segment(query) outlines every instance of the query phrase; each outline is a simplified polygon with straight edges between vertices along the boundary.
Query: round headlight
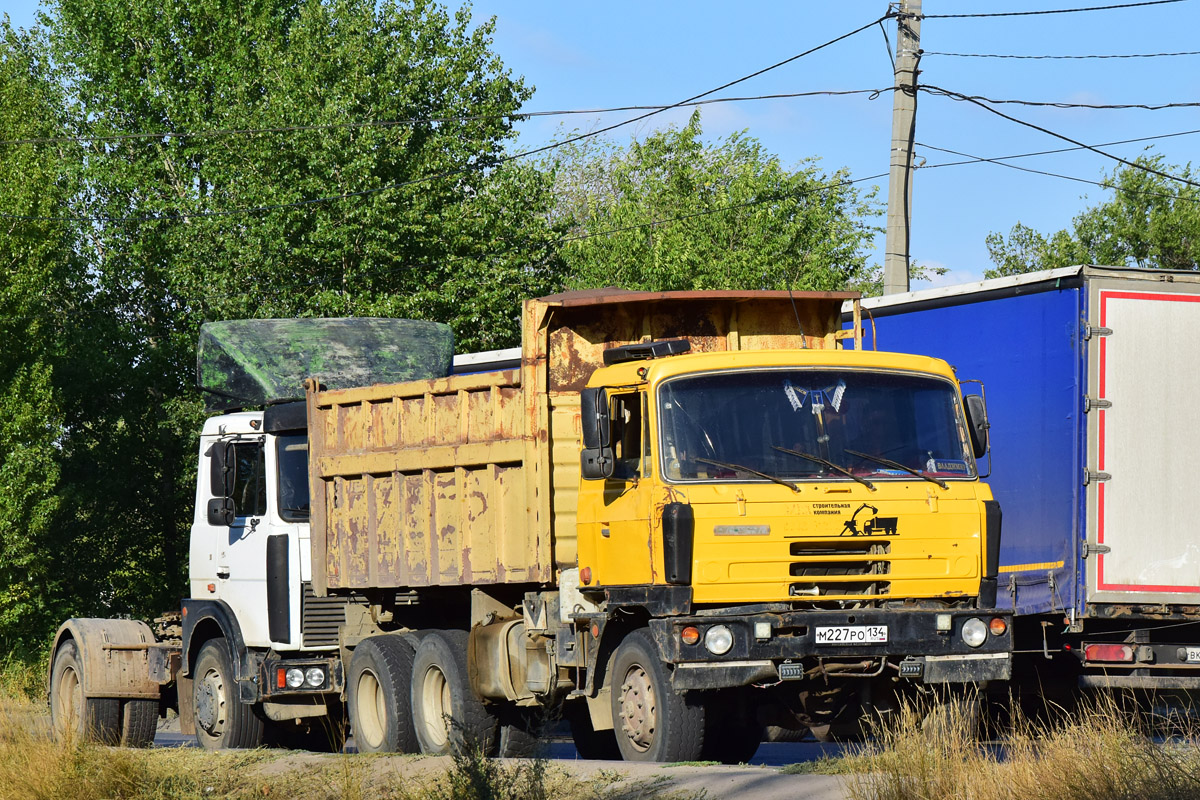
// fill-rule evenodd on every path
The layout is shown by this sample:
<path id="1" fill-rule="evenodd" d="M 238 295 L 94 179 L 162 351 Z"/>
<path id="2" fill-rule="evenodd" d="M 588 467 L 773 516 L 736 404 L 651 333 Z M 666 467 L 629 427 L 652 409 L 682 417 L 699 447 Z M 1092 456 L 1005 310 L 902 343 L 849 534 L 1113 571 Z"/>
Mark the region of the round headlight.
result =
<path id="1" fill-rule="evenodd" d="M 961 632 L 961 637 L 964 643 L 971 647 L 980 647 L 985 641 L 988 634 L 988 630 L 987 626 L 981 619 L 975 618 L 969 618 L 963 624 Z"/>
<path id="2" fill-rule="evenodd" d="M 305 677 L 303 670 L 294 667 L 287 669 L 286 676 L 286 683 L 289 688 L 299 688 L 303 685 Z"/>
<path id="3" fill-rule="evenodd" d="M 707 650 L 715 655 L 722 655 L 726 653 L 731 649 L 733 642 L 733 636 L 731 631 L 727 626 L 721 625 L 716 625 L 706 631 L 704 638 L 704 643 Z"/>
<path id="4" fill-rule="evenodd" d="M 325 675 L 323 669 L 316 667 L 309 667 L 305 673 L 305 683 L 312 688 L 319 688 L 325 684 Z"/>

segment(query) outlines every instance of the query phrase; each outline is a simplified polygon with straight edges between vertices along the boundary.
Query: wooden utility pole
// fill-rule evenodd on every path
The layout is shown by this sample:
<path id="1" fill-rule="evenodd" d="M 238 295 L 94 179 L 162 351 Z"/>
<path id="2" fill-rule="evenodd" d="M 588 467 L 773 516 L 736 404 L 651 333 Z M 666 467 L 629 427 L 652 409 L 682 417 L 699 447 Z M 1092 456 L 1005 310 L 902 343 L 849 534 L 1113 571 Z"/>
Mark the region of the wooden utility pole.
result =
<path id="1" fill-rule="evenodd" d="M 921 0 L 898 0 L 896 56 L 894 79 L 892 134 L 884 266 L 884 294 L 909 292 L 909 253 L 912 194 L 912 144 L 915 133 L 916 93 L 920 43 Z"/>

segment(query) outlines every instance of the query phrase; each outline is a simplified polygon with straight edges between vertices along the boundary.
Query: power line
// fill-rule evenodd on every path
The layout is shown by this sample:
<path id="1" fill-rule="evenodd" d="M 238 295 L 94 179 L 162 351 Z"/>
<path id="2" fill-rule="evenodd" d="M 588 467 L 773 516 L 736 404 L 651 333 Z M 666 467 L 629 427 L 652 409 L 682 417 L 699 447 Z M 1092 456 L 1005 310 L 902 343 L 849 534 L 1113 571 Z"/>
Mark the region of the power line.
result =
<path id="1" fill-rule="evenodd" d="M 938 56 L 947 57 L 970 58 L 1013 59 L 1036 60 L 1071 60 L 1094 59 L 1127 59 L 1189 56 L 1200 55 L 1200 51 L 1170 52 L 1130 54 L 1096 54 L 1074 55 L 1035 55 L 1013 54 L 975 53 L 961 53 L 930 51 L 924 51 L 923 56 Z"/>
<path id="2" fill-rule="evenodd" d="M 558 116 L 603 114 L 628 111 L 663 110 L 679 107 L 696 107 L 713 104 L 822 96 L 843 96 L 865 94 L 878 95 L 892 87 L 881 89 L 829 90 L 717 98 L 675 104 L 633 105 L 605 108 L 535 111 L 493 115 L 456 116 L 386 120 L 368 120 L 325 124 L 219 129 L 184 132 L 159 131 L 161 132 L 46 137 L 0 140 L 0 145 L 12 145 L 78 142 L 106 142 L 147 139 L 152 140 L 251 135 L 376 127 L 399 127 L 507 119 L 519 120 L 527 118 Z"/>
<path id="3" fill-rule="evenodd" d="M 1029 173 L 1097 186 L 1101 188 L 1117 190 L 1129 194 L 1198 203 L 1200 198 L 1177 194 L 1168 194 L 1132 189 L 1120 189 L 1115 183 L 1098 181 L 1005 163 L 1004 159 L 1022 157 L 1020 156 L 1009 156 L 997 158 L 980 157 L 954 150 L 922 144 L 921 146 L 931 150 L 948 153 L 970 159 L 969 161 L 947 162 L 939 164 L 925 165 L 920 169 L 931 169 L 980 163 L 989 163 Z"/>
<path id="4" fill-rule="evenodd" d="M 0 214 L 0 218 L 24 221 L 93 222 L 119 223 L 234 216 L 300 207 L 370 195 L 450 177 L 489 167 L 494 167 L 519 159 L 549 151 L 597 136 L 675 108 L 681 107 L 759 76 L 840 42 L 873 27 L 894 14 L 890 11 L 883 16 L 853 30 L 771 65 L 670 105 L 648 111 L 630 119 L 523 152 L 497 158 L 484 165 L 473 164 L 423 177 L 370 189 L 315 198 L 301 201 L 222 211 L 210 211 L 189 213 L 173 212 L 162 214 L 120 217 L 46 217 Z"/>
<path id="5" fill-rule="evenodd" d="M 1013 117 L 998 110 L 977 99 L 931 85 L 922 85 L 922 90 L 959 100 L 970 102 L 996 115 L 1015 123 L 1049 135 L 1123 164 L 1129 167 L 1147 172 L 1171 180 L 1195 187 L 1200 188 L 1200 183 L 1122 158 L 1036 124 Z"/>
<path id="6" fill-rule="evenodd" d="M 874 175 L 832 183 L 806 189 L 802 191 L 785 192 L 767 196 L 740 203 L 678 216 L 661 220 L 657 220 L 601 231 L 561 238 L 554 244 L 564 244 L 576 241 L 650 227 L 656 227 L 694 218 L 732 211 L 795 197 L 801 197 L 876 179 L 887 177 L 887 172 Z"/>
<path id="7" fill-rule="evenodd" d="M 922 91 L 945 96 L 951 99 L 998 105 L 1017 105 L 1031 107 L 1045 107 L 1063 109 L 1122 110 L 1134 109 L 1155 111 L 1168 109 L 1200 107 L 1200 101 L 1174 102 L 1155 104 L 1126 103 L 1122 104 L 1096 104 L 1055 101 L 1039 101 L 1016 99 L 998 99 L 975 95 L 967 95 L 948 91 L 927 84 L 920 87 Z"/>
<path id="8" fill-rule="evenodd" d="M 974 163 L 978 161 L 1001 161 L 1078 151 L 1086 148 L 1078 146 L 1037 151 L 985 159 L 967 156 L 976 160 L 965 162 L 953 162 L 952 164 L 930 165 L 926 168 Z M 1103 147 L 1152 141 L 1188 135 L 1200 134 L 1200 129 L 1192 130 L 1100 143 L 1093 146 Z M 938 150 L 939 148 L 923 143 L 917 142 L 918 146 Z M 953 153 L 959 155 L 966 155 L 958 153 Z"/>
<path id="9" fill-rule="evenodd" d="M 1185 0 L 1147 0 L 1143 2 L 1112 5 L 1061 9 L 1024 11 L 1016 12 L 997 12 L 985 13 L 924 15 L 923 19 L 959 19 L 1028 16 L 1089 12 L 1162 5 L 1183 2 Z"/>

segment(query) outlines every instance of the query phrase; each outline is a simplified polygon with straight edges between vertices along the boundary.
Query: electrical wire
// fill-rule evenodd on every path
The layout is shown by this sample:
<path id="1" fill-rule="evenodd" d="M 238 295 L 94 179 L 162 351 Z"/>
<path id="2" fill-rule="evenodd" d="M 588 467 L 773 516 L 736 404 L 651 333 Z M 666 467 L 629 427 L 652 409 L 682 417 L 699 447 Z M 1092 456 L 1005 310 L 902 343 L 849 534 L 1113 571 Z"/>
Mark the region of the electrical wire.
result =
<path id="1" fill-rule="evenodd" d="M 1200 134 L 1200 129 L 1192 130 L 1100 143 L 1093 146 L 1103 147 L 1151 141 L 1189 135 Z M 990 159 L 975 159 L 982 160 L 1003 161 L 1007 160 L 1073 152 L 1084 149 L 1083 147 L 1074 146 L 1070 147 L 1051 149 L 997 157 Z M 936 150 L 941 149 L 916 141 L 917 146 L 925 147 Z M 965 162 L 954 162 L 953 165 L 976 163 L 976 160 Z M 930 167 L 944 165 L 929 165 Z M 954 153 L 958 155 L 966 155 L 959 153 Z M 949 166 L 953 164 L 945 164 Z"/>
<path id="2" fill-rule="evenodd" d="M 871 28 L 896 14 L 890 10 L 887 14 L 855 29 L 788 58 L 673 104 L 652 110 L 627 120 L 532 149 L 490 160 L 484 164 L 471 164 L 432 175 L 364 190 L 325 196 L 301 201 L 221 211 L 207 211 L 190 213 L 172 212 L 141 216 L 109 217 L 98 216 L 52 217 L 0 214 L 0 219 L 26 221 L 89 222 L 120 223 L 236 216 L 290 208 L 297 208 L 365 196 L 407 187 L 497 166 L 519 159 L 546 152 L 597 136 L 701 99 L 796 61 Z"/>
<path id="3" fill-rule="evenodd" d="M 1124 110 L 1134 109 L 1155 111 L 1167 109 L 1200 107 L 1200 101 L 1176 102 L 1153 104 L 1126 103 L 1122 104 L 1096 104 L 1053 101 L 1038 101 L 1015 99 L 999 99 L 976 95 L 967 95 L 926 85 L 920 88 L 932 94 L 941 94 L 951 99 L 1000 105 L 1016 105 L 1032 107 L 1045 107 L 1061 109 Z"/>
<path id="4" fill-rule="evenodd" d="M 997 12 L 983 13 L 923 15 L 923 19 L 960 19 L 1031 16 L 1101 11 L 1179 3 L 1186 0 L 1146 0 L 1140 2 L 1112 5 L 1046 10 L 1040 10 L 1013 12 Z"/>
<path id="5" fill-rule="evenodd" d="M 1200 183 L 1186 178 L 1168 173 L 1112 154 L 1049 129 L 1004 113 L 972 97 L 931 85 L 923 85 L 919 89 L 938 95 L 969 102 L 1009 121 L 1054 137 L 1132 168 L 1195 187 L 1200 188 Z"/>
<path id="6" fill-rule="evenodd" d="M 1013 59 L 1034 60 L 1072 60 L 1095 59 L 1128 59 L 1191 56 L 1200 55 L 1200 51 L 1169 52 L 1130 54 L 1096 54 L 1074 55 L 1044 55 L 961 53 L 930 51 L 925 51 L 924 56 L 938 56 L 947 57 L 970 58 Z"/>
<path id="7" fill-rule="evenodd" d="M 1098 181 L 1025 167 L 1004 162 L 1003 158 L 1018 158 L 1024 156 L 1008 156 L 1000 158 L 979 157 L 968 153 L 924 144 L 918 145 L 930 150 L 961 156 L 971 160 L 924 165 L 918 168 L 923 170 L 980 163 L 989 163 L 1028 173 L 1067 180 L 1091 185 L 1106 189 L 1118 190 L 1122 193 L 1150 197 L 1195 203 L 1200 203 L 1200 196 L 1195 197 L 1179 194 L 1168 194 L 1130 189 L 1122 189 L 1114 183 Z"/>
<path id="8" fill-rule="evenodd" d="M 236 136 L 376 127 L 399 127 L 507 119 L 520 120 L 527 118 L 579 115 L 595 115 L 629 111 L 662 110 L 679 107 L 698 107 L 712 104 L 823 96 L 841 96 L 865 94 L 877 96 L 888 89 L 829 90 L 717 98 L 675 104 L 635 105 L 604 108 L 515 112 L 511 114 L 414 118 L 391 120 L 370 120 L 327 124 L 219 129 L 185 132 L 164 131 L 149 133 L 129 133 L 125 134 L 64 136 L 0 140 L 0 145 L 48 144 L 74 142 L 110 142 L 145 139 L 150 140 L 203 138 L 221 136 Z"/>

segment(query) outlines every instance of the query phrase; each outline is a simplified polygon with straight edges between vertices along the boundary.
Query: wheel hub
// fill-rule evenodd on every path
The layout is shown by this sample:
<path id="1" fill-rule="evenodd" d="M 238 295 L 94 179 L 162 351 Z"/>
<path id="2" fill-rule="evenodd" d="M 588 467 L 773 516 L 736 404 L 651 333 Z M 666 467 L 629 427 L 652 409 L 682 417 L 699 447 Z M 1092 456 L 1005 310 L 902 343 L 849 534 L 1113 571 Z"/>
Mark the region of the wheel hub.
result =
<path id="1" fill-rule="evenodd" d="M 634 747 L 641 752 L 648 750 L 653 743 L 656 729 L 657 708 L 653 685 L 649 676 L 642 667 L 635 665 L 627 673 L 621 686 L 620 711 L 622 729 Z"/>
<path id="2" fill-rule="evenodd" d="M 195 711 L 197 723 L 212 736 L 220 733 L 224 719 L 224 708 L 225 704 L 223 683 L 219 674 L 210 672 L 196 685 L 195 700 Z"/>

